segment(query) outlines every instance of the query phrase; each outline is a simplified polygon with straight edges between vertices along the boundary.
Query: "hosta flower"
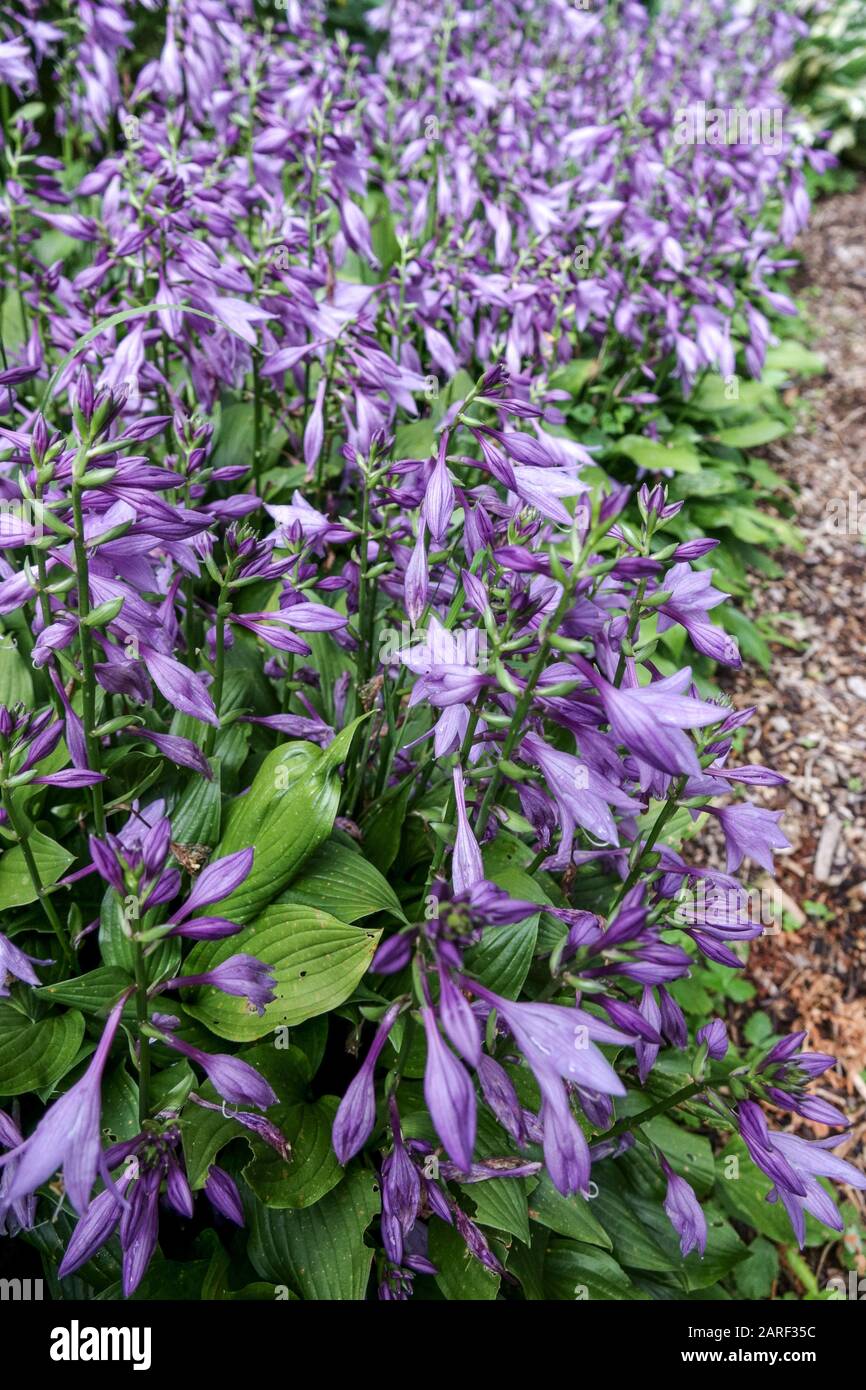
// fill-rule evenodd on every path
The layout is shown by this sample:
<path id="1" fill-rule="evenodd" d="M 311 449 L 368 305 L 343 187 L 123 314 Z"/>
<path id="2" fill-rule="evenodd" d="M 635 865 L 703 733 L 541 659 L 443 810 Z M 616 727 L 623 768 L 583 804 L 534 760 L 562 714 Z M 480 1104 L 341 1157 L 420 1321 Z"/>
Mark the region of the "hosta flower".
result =
<path id="1" fill-rule="evenodd" d="M 214 1087 L 225 1100 L 241 1106 L 252 1104 L 264 1110 L 276 1104 L 278 1098 L 268 1082 L 253 1066 L 239 1057 L 229 1054 L 209 1054 L 167 1033 L 159 1032 L 159 1040 L 172 1049 L 187 1057 L 203 1070 Z"/>
<path id="2" fill-rule="evenodd" d="M 474 1087 L 469 1073 L 449 1049 L 442 1038 L 432 1008 L 428 1005 L 423 1009 L 422 1014 L 427 1043 L 427 1057 L 424 1079 L 424 1094 L 426 1103 L 438 1135 L 447 1153 L 464 1173 L 471 1167 L 476 1134 L 477 1108 Z"/>
<path id="3" fill-rule="evenodd" d="M 376 1102 L 374 1080 L 374 1072 L 376 1064 L 400 1010 L 400 1005 L 392 1005 L 383 1016 L 378 1026 L 371 1046 L 363 1064 L 343 1096 L 334 1121 L 332 1139 L 334 1150 L 340 1162 L 345 1165 L 364 1144 L 372 1131 L 376 1116 Z"/>
<path id="4" fill-rule="evenodd" d="M 275 979 L 268 971 L 268 967 L 251 955 L 242 953 L 232 956 L 205 973 L 176 977 L 159 987 L 166 990 L 197 987 L 212 987 L 230 995 L 246 997 L 260 1015 L 264 1013 L 265 1008 L 275 997 L 274 989 Z"/>
<path id="5" fill-rule="evenodd" d="M 770 1130 L 758 1105 L 747 1100 L 738 1107 L 740 1131 L 752 1159 L 774 1182 L 769 1201 L 781 1200 L 790 1218 L 800 1248 L 805 1243 L 805 1212 L 809 1213 L 832 1229 L 842 1231 L 844 1224 L 832 1199 L 818 1180 L 821 1176 L 858 1189 L 866 1189 L 866 1176 L 851 1164 L 830 1153 L 829 1148 L 840 1142 L 836 1136 L 828 1140 L 810 1141 L 799 1136 Z"/>
<path id="6" fill-rule="evenodd" d="M 723 808 L 708 808 L 718 819 L 724 833 L 727 852 L 727 873 L 735 873 L 746 856 L 760 865 L 769 875 L 774 875 L 773 850 L 790 848 L 790 843 L 778 825 L 783 812 L 775 812 L 747 803 L 739 803 Z"/>
<path id="7" fill-rule="evenodd" d="M 34 1192 L 59 1169 L 63 1170 L 64 1188 L 77 1212 L 82 1213 L 87 1209 L 97 1172 L 109 1183 L 110 1179 L 102 1149 L 101 1120 L 101 1087 L 103 1073 L 128 995 L 128 990 L 113 1008 L 96 1049 L 83 1076 L 49 1108 L 31 1135 L 15 1148 L 0 1157 L 0 1167 L 14 1161 L 14 1172 L 4 1196 L 4 1203 L 11 1204 Z"/>
<path id="8" fill-rule="evenodd" d="M 34 969 L 34 965 L 49 965 L 53 962 L 28 955 L 19 948 L 6 936 L 0 933 L 0 998 L 10 997 L 9 980 L 16 979 L 38 988 L 42 983 Z"/>
<path id="9" fill-rule="evenodd" d="M 667 1181 L 667 1189 L 664 1204 L 665 1211 L 680 1240 L 680 1250 L 684 1259 L 695 1248 L 703 1258 L 706 1248 L 708 1231 L 706 1218 L 691 1185 L 674 1171 L 665 1158 L 661 1157 L 661 1166 Z"/>

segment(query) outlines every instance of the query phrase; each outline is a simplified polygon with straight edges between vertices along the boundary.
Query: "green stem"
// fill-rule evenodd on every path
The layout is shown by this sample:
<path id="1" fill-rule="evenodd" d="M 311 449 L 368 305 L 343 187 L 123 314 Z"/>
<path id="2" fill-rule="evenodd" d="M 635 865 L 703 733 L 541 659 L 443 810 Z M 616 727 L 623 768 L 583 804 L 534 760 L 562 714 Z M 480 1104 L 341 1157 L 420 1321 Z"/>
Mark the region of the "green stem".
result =
<path id="1" fill-rule="evenodd" d="M 598 1137 L 606 1140 L 641 1127 L 655 1117 L 666 1113 L 682 1103 L 690 1099 L 706 1088 L 706 1082 L 692 1082 L 672 1095 L 635 1115 L 623 1118 L 610 1129 Z"/>
<path id="2" fill-rule="evenodd" d="M 641 875 L 645 859 L 651 853 L 665 826 L 675 811 L 678 800 L 688 779 L 684 776 L 677 779 L 669 790 L 667 799 L 645 841 L 641 850 L 613 902 L 608 915 L 612 916 L 616 908 Z"/>
<path id="3" fill-rule="evenodd" d="M 65 964 L 69 966 L 72 962 L 72 952 L 62 924 L 54 906 L 45 890 L 27 834 L 23 828 L 14 805 L 12 793 L 4 786 L 2 800 L 9 822 L 17 837 L 32 885 L 43 910 L 57 938 Z"/>
<path id="4" fill-rule="evenodd" d="M 547 622 L 523 692 L 516 705 L 511 726 L 503 746 L 501 757 L 502 761 L 509 760 L 519 739 L 524 731 L 524 723 L 538 682 L 542 674 L 550 649 L 550 636 L 558 631 L 559 626 L 572 601 L 571 586 L 565 585 L 555 612 Z M 502 776 L 499 766 L 488 784 L 480 809 L 475 829 L 476 838 L 480 839 L 485 830 Z M 576 574 L 578 568 L 576 565 L 572 573 Z"/>
<path id="5" fill-rule="evenodd" d="M 92 771 L 100 772 L 100 746 L 92 731 L 96 724 L 96 684 L 91 630 L 84 623 L 90 612 L 88 559 L 84 531 L 82 492 L 77 474 L 86 456 L 86 446 L 83 446 L 76 460 L 72 486 L 72 501 L 74 525 L 74 550 L 77 581 L 80 652 L 83 682 L 82 690 L 84 731 L 89 765 Z M 102 783 L 95 783 L 91 789 L 95 832 L 101 838 L 105 831 Z"/>
<path id="6" fill-rule="evenodd" d="M 221 713 L 225 668 L 225 622 L 231 607 L 225 603 L 226 585 L 221 586 L 217 608 L 215 628 L 215 672 L 212 693 L 213 702 L 218 719 Z M 212 755 L 218 726 L 209 725 L 205 740 L 204 751 L 206 758 Z"/>
<path id="7" fill-rule="evenodd" d="M 142 1025 L 148 1023 L 148 985 L 146 965 L 142 946 L 136 942 L 135 949 L 136 1012 L 139 1035 L 139 1099 L 138 1106 L 140 1127 L 149 1119 L 150 1099 L 150 1063 L 149 1040 L 142 1030 Z"/>
<path id="8" fill-rule="evenodd" d="M 784 1247 L 783 1254 L 785 1261 L 792 1272 L 810 1295 L 817 1297 L 821 1293 L 817 1281 L 813 1272 L 794 1246 Z"/>

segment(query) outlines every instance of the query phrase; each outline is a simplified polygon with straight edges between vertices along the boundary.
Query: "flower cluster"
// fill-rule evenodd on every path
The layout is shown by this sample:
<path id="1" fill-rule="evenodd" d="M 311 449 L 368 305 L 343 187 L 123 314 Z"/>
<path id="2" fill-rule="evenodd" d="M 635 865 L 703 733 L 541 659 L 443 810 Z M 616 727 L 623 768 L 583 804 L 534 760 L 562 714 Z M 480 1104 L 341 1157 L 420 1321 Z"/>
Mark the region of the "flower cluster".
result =
<path id="1" fill-rule="evenodd" d="M 119 1239 L 124 1297 L 160 1262 L 159 1221 L 190 1220 L 198 1188 L 230 1223 L 338 1201 L 355 1175 L 377 1168 L 378 1292 L 396 1301 L 440 1275 L 454 1236 L 493 1280 L 516 1283 L 504 1234 L 522 1231 L 534 1185 L 571 1211 L 631 1163 L 674 1228 L 682 1262 L 709 1242 L 701 1198 L 649 1122 L 659 1114 L 736 1127 L 803 1238 L 804 1209 L 838 1229 L 836 1209 L 817 1177 L 866 1185 L 820 1141 L 768 1129 L 763 1105 L 835 1128 L 846 1118 L 808 1086 L 833 1059 L 802 1051 L 803 1033 L 743 1059 L 706 1009 L 693 1030 L 682 985 L 706 967 L 742 970 L 757 923 L 737 874 L 745 862 L 769 873 L 787 841 L 774 813 L 747 796 L 784 778 L 741 757 L 749 710 L 733 710 L 711 685 L 710 665 L 740 666 L 705 537 L 673 494 L 665 459 L 625 482 L 597 441 L 597 421 L 614 415 L 640 444 L 675 445 L 668 410 L 710 373 L 760 375 L 777 316 L 794 312 L 777 276 L 808 211 L 804 171 L 827 160 L 784 127 L 775 143 L 682 139 L 697 105 L 776 107 L 772 72 L 797 30 L 781 10 L 760 2 L 747 20 L 718 0 L 649 9 L 625 0 L 612 23 L 566 2 L 386 3 L 368 14 L 368 46 L 325 31 L 324 5 L 289 3 L 262 23 L 249 0 L 80 5 L 64 30 L 33 0 L 5 19 L 0 78 L 24 104 L 3 121 L 7 181 L 0 217 L 6 285 L 0 440 L 0 593 L 6 702 L 1 709 L 0 1009 L 40 1065 L 0 1070 L 0 1097 L 43 1097 L 0 1118 L 0 1232 L 28 1230 L 49 1190 L 79 1216 L 57 1273 L 99 1282 L 97 1250 Z M 293 1263 L 299 1293 L 340 1281 L 364 1259 L 337 1251 L 317 1286 Z M 342 1096 L 321 1095 L 318 1074 L 342 1076 L 369 1023 L 376 1029 Z M 693 849 L 710 816 L 727 844 L 724 872 Z M 53 117 L 30 99 L 49 70 L 60 96 Z"/>

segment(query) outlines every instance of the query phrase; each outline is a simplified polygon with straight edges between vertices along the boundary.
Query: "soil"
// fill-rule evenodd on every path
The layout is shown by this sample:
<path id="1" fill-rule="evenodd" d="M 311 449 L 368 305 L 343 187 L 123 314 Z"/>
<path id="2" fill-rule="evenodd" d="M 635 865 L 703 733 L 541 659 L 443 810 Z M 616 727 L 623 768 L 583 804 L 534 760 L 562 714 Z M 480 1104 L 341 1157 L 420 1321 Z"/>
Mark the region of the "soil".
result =
<path id="1" fill-rule="evenodd" d="M 823 1076 L 816 1090 L 845 1109 L 854 1122 L 835 1152 L 862 1167 L 866 1162 L 866 662 L 864 658 L 866 575 L 866 186 L 819 202 L 798 248 L 804 261 L 798 287 L 814 334 L 808 345 L 825 356 L 828 372 L 790 390 L 788 403 L 798 406 L 795 432 L 765 448 L 766 458 L 785 481 L 803 539 L 803 553 L 783 556 L 781 575 L 762 586 L 759 611 L 780 615 L 771 671 L 765 677 L 750 663 L 726 681 L 735 706 L 757 705 L 747 757 L 786 774 L 788 785 L 762 793 L 763 804 L 784 811 L 782 826 L 792 846 L 777 856 L 777 896 L 784 911 L 784 929 L 751 944 L 748 972 L 760 995 L 752 1004 L 769 1014 L 778 1033 L 807 1028 L 809 1050 L 830 1051 L 839 1059 L 838 1067 Z M 852 1192 L 861 1230 L 846 1233 L 845 1243 L 861 1275 L 866 1274 L 866 1193 Z M 808 1255 L 824 1281 L 840 1264 L 836 1239 Z M 806 1137 L 826 1137 L 828 1129 L 797 1120 L 794 1125 Z M 735 1034 L 748 1015 L 731 1020 Z M 795 1288 L 803 1284 L 789 1271 Z"/>

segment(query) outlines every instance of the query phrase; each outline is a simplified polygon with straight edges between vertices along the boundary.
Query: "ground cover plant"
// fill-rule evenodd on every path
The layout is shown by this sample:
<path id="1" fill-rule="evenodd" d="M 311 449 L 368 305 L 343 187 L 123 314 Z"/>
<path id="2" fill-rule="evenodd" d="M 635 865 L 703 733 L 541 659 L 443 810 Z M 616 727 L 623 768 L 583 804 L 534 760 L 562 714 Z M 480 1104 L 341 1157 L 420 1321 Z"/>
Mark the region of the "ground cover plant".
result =
<path id="1" fill-rule="evenodd" d="M 790 334 L 789 246 L 809 215 L 805 174 L 830 158 L 792 129 L 772 76 L 799 29 L 778 6 L 509 4 L 387 3 L 343 25 L 313 4 L 21 5 L 7 13 L 0 49 L 4 140 L 0 616 L 0 909 L 0 1231 L 39 1256 L 55 1297 L 654 1299 L 769 1294 L 777 1242 L 812 1243 L 841 1226 L 832 1184 L 866 1187 L 864 1175 L 832 1151 L 848 1120 L 809 1087 L 833 1063 L 796 1032 L 734 1049 L 716 1005 L 747 994 L 747 944 L 766 930 L 748 875 L 771 870 L 785 830 L 748 795 L 781 775 L 740 756 L 748 718 L 713 686 L 712 669 L 760 652 L 761 632 L 728 597 L 772 543 L 795 544 L 766 462 L 747 452 L 788 427 L 783 383 L 820 365 Z M 708 825 L 725 838 L 724 872 L 701 849 Z M 826 1128 L 812 1141 L 786 1128 L 792 1114 Z"/>

